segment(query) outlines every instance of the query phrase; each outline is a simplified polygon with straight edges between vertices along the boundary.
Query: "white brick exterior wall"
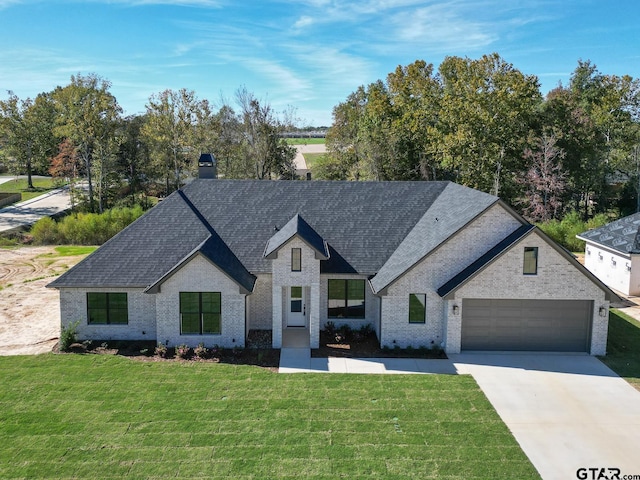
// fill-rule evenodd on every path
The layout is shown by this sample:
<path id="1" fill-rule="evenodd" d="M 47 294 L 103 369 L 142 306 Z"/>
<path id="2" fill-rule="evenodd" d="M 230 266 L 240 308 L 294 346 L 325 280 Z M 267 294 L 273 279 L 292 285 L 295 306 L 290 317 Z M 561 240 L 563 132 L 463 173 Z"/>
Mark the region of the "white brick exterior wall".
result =
<path id="1" fill-rule="evenodd" d="M 626 256 L 619 253 L 591 243 L 587 243 L 585 250 L 585 267 L 609 287 L 619 291 L 627 295 L 640 295 L 640 255 L 630 255 Z"/>
<path id="2" fill-rule="evenodd" d="M 439 345 L 446 342 L 446 326 L 445 301 L 435 292 L 438 288 L 519 227 L 522 224 L 498 203 L 488 209 L 483 215 L 475 219 L 460 232 L 419 263 L 390 286 L 382 297 L 381 334 L 379 338 L 382 346 L 391 346 L 398 345 L 402 348 Z M 426 294 L 426 322 L 422 324 L 409 324 L 409 293 Z"/>
<path id="3" fill-rule="evenodd" d="M 286 304 L 288 287 L 295 286 L 305 287 L 306 315 L 306 323 L 310 333 L 310 348 L 318 348 L 319 344 L 320 299 L 320 261 L 316 259 L 314 251 L 303 241 L 297 237 L 294 237 L 278 250 L 276 258 L 272 260 L 272 336 L 274 348 L 282 348 L 282 329 L 286 327 L 288 309 Z M 300 248 L 302 255 L 301 272 L 291 272 L 291 248 Z"/>
<path id="4" fill-rule="evenodd" d="M 268 274 L 258 274 L 253 292 L 248 297 L 248 310 L 247 314 L 248 322 L 248 329 L 272 330 L 272 304 L 273 300 L 272 295 L 272 275 Z"/>
<path id="5" fill-rule="evenodd" d="M 79 320 L 78 330 L 78 340 L 156 340 L 155 310 L 155 295 L 144 294 L 142 289 L 86 288 L 82 289 L 70 288 L 60 288 L 60 297 L 61 326 L 66 327 Z M 100 292 L 104 293 L 119 292 L 127 293 L 128 311 L 128 325 L 89 325 L 87 310 L 87 292 Z"/>
<path id="6" fill-rule="evenodd" d="M 599 314 L 599 307 L 604 306 L 608 309 L 609 304 L 605 299 L 605 294 L 600 288 L 553 248 L 534 231 L 457 291 L 454 300 L 449 301 L 449 322 L 447 330 L 447 353 L 460 353 L 461 321 L 463 313 L 461 298 L 522 299 L 593 300 L 591 355 L 604 355 L 606 351 L 606 343 L 608 324 L 608 315 L 602 318 Z M 538 275 L 523 275 L 523 259 L 525 247 L 538 247 Z M 451 309 L 453 304 L 459 305 L 458 315 L 453 315 Z"/>
<path id="7" fill-rule="evenodd" d="M 192 260 L 175 273 L 161 285 L 160 292 L 156 294 L 157 341 L 172 346 L 184 344 L 194 347 L 203 342 L 205 346 L 210 347 L 216 344 L 223 347 L 245 346 L 245 294 L 240 293 L 240 287 L 213 264 L 200 255 L 196 255 Z M 179 292 L 221 292 L 221 335 L 180 335 L 180 325 Z"/>

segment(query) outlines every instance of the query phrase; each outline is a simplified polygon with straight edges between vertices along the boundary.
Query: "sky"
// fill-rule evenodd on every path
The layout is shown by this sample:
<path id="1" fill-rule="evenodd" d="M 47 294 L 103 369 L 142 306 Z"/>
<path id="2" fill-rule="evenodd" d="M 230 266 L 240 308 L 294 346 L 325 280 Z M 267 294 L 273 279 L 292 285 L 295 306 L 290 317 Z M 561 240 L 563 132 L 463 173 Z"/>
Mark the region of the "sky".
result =
<path id="1" fill-rule="evenodd" d="M 0 0 L 0 98 L 6 98 L 8 89 L 24 99 L 69 83 L 71 75 L 94 73 L 112 82 L 111 90 L 127 115 L 144 113 L 149 96 L 170 89 L 188 88 L 217 107 L 224 102 L 233 104 L 235 92 L 243 87 L 279 112 L 293 108 L 301 126 L 330 126 L 333 108 L 359 87 L 384 78 L 397 67 L 421 59 L 437 67 L 446 56 L 477 58 L 495 51 L 523 73 L 537 75 L 544 95 L 561 82 L 566 85 L 579 60 L 590 60 L 603 74 L 640 76 L 640 0 L 455 0 L 433 1 L 395 0 L 282 0 L 264 1 L 242 0 L 98 0 L 72 1 Z"/>

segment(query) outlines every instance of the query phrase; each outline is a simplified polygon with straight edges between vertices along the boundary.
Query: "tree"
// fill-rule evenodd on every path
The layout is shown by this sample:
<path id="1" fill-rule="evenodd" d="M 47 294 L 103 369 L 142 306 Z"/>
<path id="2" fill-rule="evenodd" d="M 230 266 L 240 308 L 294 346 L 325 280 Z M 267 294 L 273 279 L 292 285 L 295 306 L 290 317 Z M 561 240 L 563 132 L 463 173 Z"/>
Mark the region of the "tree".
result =
<path id="1" fill-rule="evenodd" d="M 77 179 L 81 172 L 82 168 L 82 162 L 78 156 L 76 148 L 68 138 L 65 138 L 60 144 L 58 148 L 58 154 L 50 159 L 50 163 L 49 174 L 54 178 L 68 180 L 70 189 L 70 197 L 72 208 L 75 208 L 75 199 L 77 194 L 76 187 Z"/>
<path id="2" fill-rule="evenodd" d="M 92 213 L 95 208 L 93 168 L 94 159 L 103 162 L 115 147 L 113 140 L 114 133 L 121 111 L 116 99 L 109 91 L 111 83 L 94 74 L 72 76 L 70 84 L 64 87 L 58 87 L 52 94 L 58 114 L 58 125 L 55 131 L 59 136 L 69 138 L 76 147 L 79 155 L 83 162 L 88 184 L 88 195 L 89 209 Z M 103 189 L 100 185 L 99 207 L 103 206 Z M 100 167 L 100 174 L 99 182 L 103 181 L 104 168 Z M 98 152 L 100 157 L 95 157 Z"/>
<path id="3" fill-rule="evenodd" d="M 516 178 L 518 172 L 523 171 L 522 154 L 538 108 L 542 100 L 537 77 L 530 75 L 524 75 L 495 53 L 476 60 L 457 57 L 447 57 L 440 66 L 439 72 L 443 88 L 442 106 L 439 117 L 439 126 L 441 138 L 439 148 L 444 166 L 454 172 L 458 182 L 502 197 L 508 200 L 517 197 Z"/>
<path id="4" fill-rule="evenodd" d="M 287 144 L 282 135 L 290 126 L 286 118 L 282 120 L 268 102 L 262 102 L 244 88 L 236 91 L 236 100 L 240 108 L 242 118 L 244 153 L 247 165 L 251 165 L 253 172 L 251 176 L 256 179 L 285 178 L 295 178 L 295 166 L 293 162 L 296 154 L 295 149 Z"/>
<path id="5" fill-rule="evenodd" d="M 536 141 L 536 150 L 525 148 L 524 157 L 530 167 L 521 181 L 526 188 L 525 197 L 524 214 L 534 222 L 539 222 L 557 219 L 562 210 L 562 197 L 566 187 L 565 176 L 560 161 L 564 156 L 564 152 L 556 146 L 556 139 L 552 136 L 544 135 Z"/>
<path id="6" fill-rule="evenodd" d="M 197 158 L 202 151 L 203 146 L 212 144 L 211 131 L 206 131 L 210 124 L 211 111 L 210 113 L 208 102 L 199 100 L 193 90 L 182 89 L 178 91 L 166 90 L 149 98 L 147 105 L 146 122 L 142 128 L 142 135 L 150 150 L 152 156 L 152 160 L 157 176 L 164 179 L 165 185 L 165 192 L 168 196 L 172 189 L 177 189 L 181 186 L 184 172 L 190 170 L 195 172 L 195 162 L 193 158 Z"/>
<path id="7" fill-rule="evenodd" d="M 46 170 L 47 160 L 55 149 L 56 140 L 53 134 L 53 129 L 55 118 L 55 111 L 49 95 L 41 94 L 36 97 L 35 101 L 30 99 L 20 100 L 13 92 L 9 92 L 9 99 L 0 102 L 0 136 L 4 139 L 5 155 L 10 159 L 14 173 L 26 172 L 28 187 L 33 189 L 32 174 L 34 170 L 41 173 Z"/>

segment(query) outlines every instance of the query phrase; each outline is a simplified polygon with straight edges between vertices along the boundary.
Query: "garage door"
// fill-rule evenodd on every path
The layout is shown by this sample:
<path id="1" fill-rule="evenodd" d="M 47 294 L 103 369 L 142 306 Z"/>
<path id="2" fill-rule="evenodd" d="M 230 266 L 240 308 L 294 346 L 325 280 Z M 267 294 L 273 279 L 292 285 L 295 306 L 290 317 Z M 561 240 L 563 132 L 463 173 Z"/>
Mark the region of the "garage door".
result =
<path id="1" fill-rule="evenodd" d="M 585 352 L 589 350 L 592 301 L 574 300 L 507 300 L 485 299 L 464 299 L 462 313 L 462 329 L 461 346 L 462 350 L 500 350 L 533 351 Z"/>

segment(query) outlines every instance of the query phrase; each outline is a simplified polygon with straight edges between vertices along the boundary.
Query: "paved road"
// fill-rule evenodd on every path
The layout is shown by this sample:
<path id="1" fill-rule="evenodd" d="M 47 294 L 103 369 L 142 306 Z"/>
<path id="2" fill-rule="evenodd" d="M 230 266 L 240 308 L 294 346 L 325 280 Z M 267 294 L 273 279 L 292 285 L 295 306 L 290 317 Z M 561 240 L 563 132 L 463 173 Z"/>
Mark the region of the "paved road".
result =
<path id="1" fill-rule="evenodd" d="M 18 227 L 31 225 L 44 216 L 50 216 L 61 212 L 71 207 L 69 193 L 67 189 L 57 189 L 30 200 L 9 206 L 0 210 L 0 232 L 7 231 Z"/>

